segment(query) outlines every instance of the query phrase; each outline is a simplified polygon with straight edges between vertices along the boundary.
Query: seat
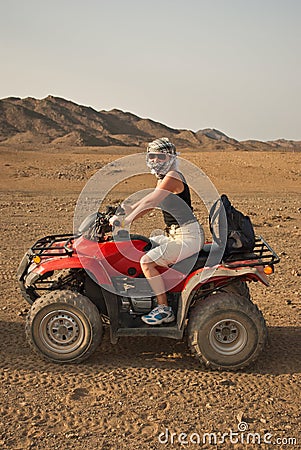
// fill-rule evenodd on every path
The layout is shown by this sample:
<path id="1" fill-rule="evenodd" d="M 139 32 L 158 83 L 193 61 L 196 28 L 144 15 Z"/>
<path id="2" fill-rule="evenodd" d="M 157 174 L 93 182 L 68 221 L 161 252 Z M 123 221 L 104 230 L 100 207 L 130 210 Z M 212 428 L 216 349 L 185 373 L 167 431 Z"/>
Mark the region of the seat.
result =
<path id="1" fill-rule="evenodd" d="M 173 265 L 169 266 L 172 268 L 182 273 L 187 274 L 205 266 L 207 259 L 211 249 L 211 244 L 205 244 L 201 250 L 198 254 L 193 254 L 193 255 L 178 262 Z"/>

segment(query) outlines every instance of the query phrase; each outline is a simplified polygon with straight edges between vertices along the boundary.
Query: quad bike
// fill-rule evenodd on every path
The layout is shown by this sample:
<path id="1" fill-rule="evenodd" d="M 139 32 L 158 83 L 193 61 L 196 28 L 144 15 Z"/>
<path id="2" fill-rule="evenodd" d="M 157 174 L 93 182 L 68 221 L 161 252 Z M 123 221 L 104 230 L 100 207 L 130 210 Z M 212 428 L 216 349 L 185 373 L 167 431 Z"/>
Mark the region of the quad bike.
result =
<path id="1" fill-rule="evenodd" d="M 76 235 L 52 235 L 39 239 L 25 254 L 19 266 L 17 273 L 22 295 L 31 306 L 26 323 L 26 337 L 33 350 L 48 360 L 59 363 L 78 363 L 88 358 L 98 347 L 102 340 L 104 328 L 109 327 L 111 343 L 116 344 L 121 336 L 144 336 L 165 337 L 181 340 L 187 335 L 189 348 L 205 365 L 220 370 L 238 370 L 254 362 L 263 349 L 267 339 L 267 331 L 264 318 L 256 305 L 251 300 L 247 282 L 261 282 L 268 287 L 267 274 L 273 273 L 275 265 L 280 259 L 262 237 L 256 237 L 255 247 L 252 253 L 235 254 L 220 262 L 210 278 L 202 277 L 212 243 L 207 243 L 195 258 L 187 274 L 187 268 L 193 257 L 181 261 L 172 266 L 173 283 L 167 293 L 168 301 L 176 316 L 176 322 L 149 327 L 140 317 L 156 306 L 156 298 L 142 272 L 139 261 L 132 253 L 138 252 L 140 256 L 151 248 L 152 241 L 146 237 L 121 230 L 113 236 L 109 220 L 117 209 L 109 206 L 105 213 L 98 212 L 86 218 Z M 161 275 L 164 279 L 166 268 L 160 267 Z"/>

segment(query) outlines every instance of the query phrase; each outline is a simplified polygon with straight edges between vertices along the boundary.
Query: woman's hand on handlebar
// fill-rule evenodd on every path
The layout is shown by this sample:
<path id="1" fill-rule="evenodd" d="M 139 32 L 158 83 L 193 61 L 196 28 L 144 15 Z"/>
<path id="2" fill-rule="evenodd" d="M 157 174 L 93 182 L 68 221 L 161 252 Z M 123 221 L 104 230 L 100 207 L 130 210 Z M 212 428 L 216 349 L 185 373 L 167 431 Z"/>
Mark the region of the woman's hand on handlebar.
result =
<path id="1" fill-rule="evenodd" d="M 116 214 L 109 219 L 109 224 L 113 227 L 122 227 L 122 223 L 124 220 L 124 215 L 116 215 Z"/>
<path id="2" fill-rule="evenodd" d="M 127 203 L 121 203 L 121 207 L 124 211 L 125 215 L 129 215 L 133 210 L 133 207 Z"/>

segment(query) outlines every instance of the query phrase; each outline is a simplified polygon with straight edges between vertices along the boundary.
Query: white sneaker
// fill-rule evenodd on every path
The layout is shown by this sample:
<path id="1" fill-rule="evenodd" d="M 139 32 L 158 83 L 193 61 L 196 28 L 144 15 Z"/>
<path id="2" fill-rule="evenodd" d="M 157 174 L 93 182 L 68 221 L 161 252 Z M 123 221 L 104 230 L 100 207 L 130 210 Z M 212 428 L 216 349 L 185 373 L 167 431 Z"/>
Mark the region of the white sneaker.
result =
<path id="1" fill-rule="evenodd" d="M 169 323 L 174 321 L 175 317 L 171 307 L 163 305 L 159 305 L 146 315 L 142 316 L 141 319 L 146 323 L 150 325 L 159 325 L 163 323 Z"/>

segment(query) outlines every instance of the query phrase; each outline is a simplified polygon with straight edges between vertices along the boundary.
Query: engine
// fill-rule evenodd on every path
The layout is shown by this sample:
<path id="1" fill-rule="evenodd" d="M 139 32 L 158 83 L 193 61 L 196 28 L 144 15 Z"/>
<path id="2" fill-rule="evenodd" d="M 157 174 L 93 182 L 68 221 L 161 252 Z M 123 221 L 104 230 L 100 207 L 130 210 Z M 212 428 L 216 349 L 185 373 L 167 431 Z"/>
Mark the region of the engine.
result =
<path id="1" fill-rule="evenodd" d="M 131 314 L 140 315 L 147 313 L 156 305 L 156 298 L 148 282 L 145 278 L 116 277 L 114 277 L 113 282 L 115 288 L 120 299 L 120 312 L 127 312 Z"/>

